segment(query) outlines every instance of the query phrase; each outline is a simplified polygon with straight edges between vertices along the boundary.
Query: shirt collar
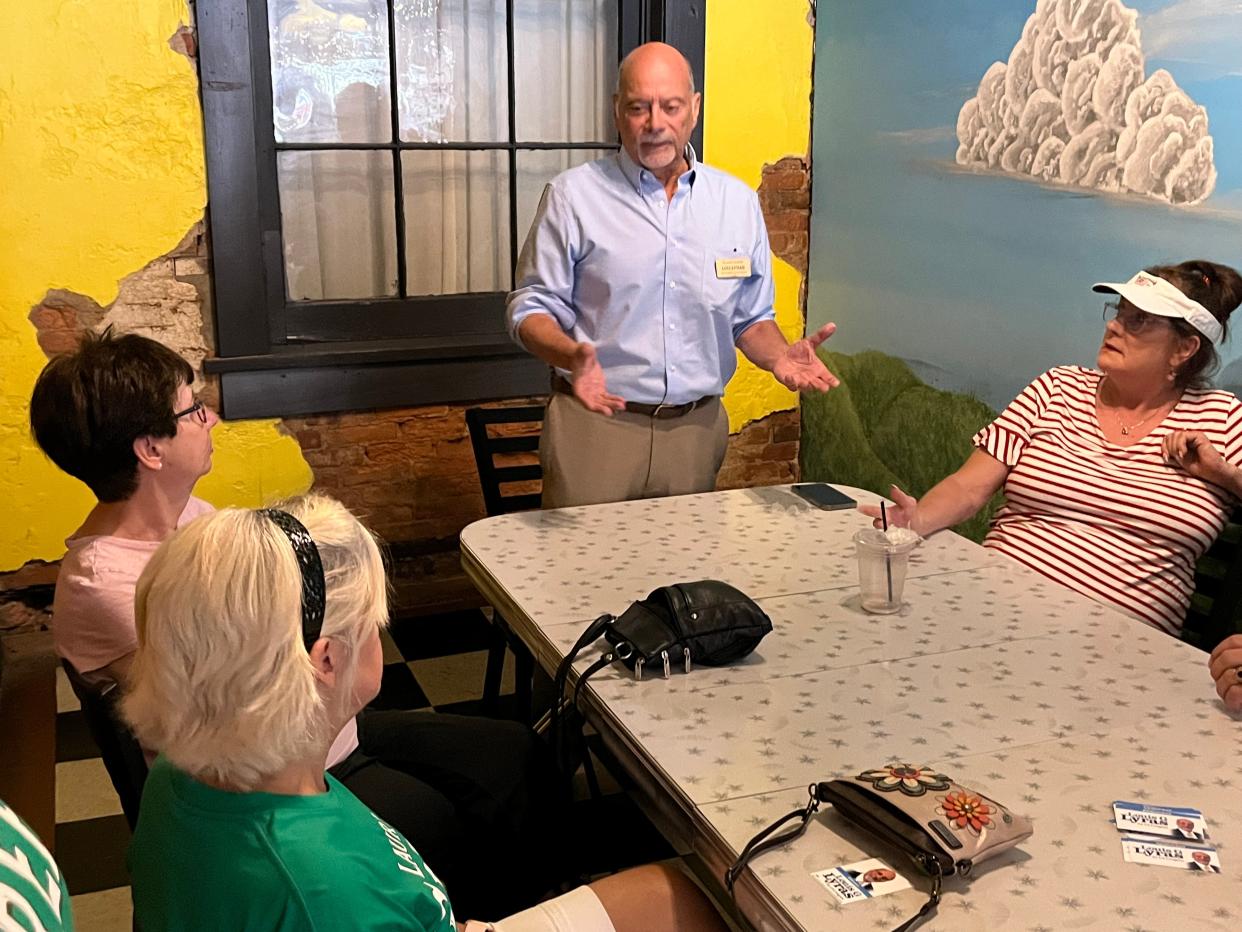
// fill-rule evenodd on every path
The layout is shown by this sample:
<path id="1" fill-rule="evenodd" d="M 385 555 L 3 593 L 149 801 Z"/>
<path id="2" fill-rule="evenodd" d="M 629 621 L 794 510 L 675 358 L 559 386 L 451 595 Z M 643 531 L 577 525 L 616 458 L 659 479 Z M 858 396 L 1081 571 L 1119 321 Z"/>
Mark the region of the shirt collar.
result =
<path id="1" fill-rule="evenodd" d="M 622 146 L 618 151 L 618 164 L 623 174 L 639 194 L 643 194 L 644 185 L 659 185 L 659 182 L 652 173 L 634 161 Z M 688 169 L 679 176 L 679 189 L 682 184 L 686 184 L 692 187 L 696 178 L 697 157 L 692 145 L 688 143 L 683 154 L 688 165 Z"/>

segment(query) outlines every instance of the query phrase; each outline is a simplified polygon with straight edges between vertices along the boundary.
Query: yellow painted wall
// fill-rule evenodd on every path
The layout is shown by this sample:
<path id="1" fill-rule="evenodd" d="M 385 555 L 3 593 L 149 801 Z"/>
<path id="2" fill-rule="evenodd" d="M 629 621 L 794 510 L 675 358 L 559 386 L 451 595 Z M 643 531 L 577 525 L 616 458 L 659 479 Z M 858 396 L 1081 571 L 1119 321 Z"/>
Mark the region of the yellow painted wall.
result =
<path id="1" fill-rule="evenodd" d="M 28 436 L 27 407 L 33 381 L 45 362 L 27 315 L 50 288 L 70 289 L 106 305 L 116 296 L 118 281 L 173 248 L 204 212 L 205 186 L 197 80 L 190 62 L 170 49 L 167 41 L 188 16 L 183 0 L 129 0 L 121 3 L 51 0 L 41 3 L 8 3 L 0 36 L 0 503 L 0 570 L 12 569 L 31 559 L 59 559 L 63 538 L 76 527 L 94 500 L 85 487 L 52 467 Z M 251 504 L 307 488 L 312 476 L 295 441 L 278 433 L 275 421 L 223 424 L 216 429 L 216 467 L 197 492 L 217 504 Z"/>
<path id="2" fill-rule="evenodd" d="M 705 161 L 732 173 L 758 190 L 763 166 L 787 156 L 806 156 L 810 145 L 812 68 L 814 39 L 807 0 L 708 0 L 703 89 Z M 798 395 L 782 387 L 767 373 L 757 369 L 739 354 L 739 369 L 724 395 L 732 431 L 777 410 L 796 408 Z M 805 325 L 799 303 L 802 275 L 782 260 L 774 259 L 777 323 L 790 341 L 802 337 Z"/>
<path id="3" fill-rule="evenodd" d="M 50 465 L 28 436 L 27 407 L 31 385 L 45 361 L 27 314 L 51 287 L 86 294 L 104 306 L 114 299 L 119 281 L 173 248 L 202 213 L 205 199 L 200 115 L 194 69 L 166 43 L 188 14 L 183 0 L 134 0 L 118 4 L 50 0 L 46 3 L 10 4 L 0 39 L 0 398 L 0 497 L 6 515 L 0 523 L 0 571 L 17 567 L 29 559 L 58 559 L 63 542 L 92 504 L 88 490 Z M 704 88 L 706 145 L 709 161 L 758 187 L 763 164 L 808 151 L 812 36 L 807 0 L 708 0 Z M 274 420 L 223 424 L 216 431 L 216 466 L 197 491 L 217 504 L 252 504 L 305 489 L 313 478 L 295 442 L 279 433 Z M 795 407 L 797 398 L 744 361 L 726 396 L 733 429 L 773 411 Z M 775 261 L 778 323 L 791 339 L 802 333 L 798 303 L 801 275 L 780 260 Z"/>

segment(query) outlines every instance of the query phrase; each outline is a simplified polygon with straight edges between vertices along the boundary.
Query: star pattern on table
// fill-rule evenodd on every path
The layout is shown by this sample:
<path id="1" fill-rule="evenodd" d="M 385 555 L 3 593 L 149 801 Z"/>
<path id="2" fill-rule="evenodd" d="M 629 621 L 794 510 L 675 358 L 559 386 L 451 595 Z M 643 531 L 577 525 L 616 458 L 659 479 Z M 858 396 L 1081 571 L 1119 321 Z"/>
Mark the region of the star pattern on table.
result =
<path id="1" fill-rule="evenodd" d="M 1036 819 L 1035 835 L 973 874 L 968 884 L 946 881 L 942 909 L 927 929 L 1058 928 L 1047 915 L 1028 927 L 1032 907 L 1053 909 L 1076 928 L 1166 928 L 1231 929 L 1238 892 L 1235 868 L 1186 889 L 1190 875 L 1122 863 L 1110 806 L 1115 798 L 1199 806 L 1208 814 L 1215 844 L 1225 851 L 1242 817 L 1235 753 L 1238 723 L 1224 714 L 1207 678 L 1202 653 L 1045 580 L 1007 559 L 946 534 L 935 535 L 914 552 L 899 616 L 868 616 L 859 609 L 850 535 L 861 516 L 803 511 L 784 490 L 742 491 L 491 519 L 463 533 L 463 547 L 496 573 L 496 582 L 527 617 L 507 619 L 563 655 L 590 621 L 603 612 L 618 613 L 662 583 L 718 578 L 755 597 L 775 627 L 751 656 L 724 669 L 700 668 L 668 678 L 649 670 L 641 682 L 619 664 L 596 673 L 583 692 L 588 711 L 597 703 L 659 767 L 666 790 L 698 810 L 735 852 L 760 830 L 806 801 L 806 786 L 912 757 Z M 802 838 L 759 856 L 746 874 L 769 889 L 803 928 L 890 927 L 919 909 L 926 887 L 841 909 L 812 878 L 810 872 L 871 857 L 864 834 L 837 835 L 838 816 L 823 806 Z M 609 543 L 604 572 L 589 572 L 603 539 Z M 597 647 L 575 667 L 579 673 L 602 654 Z M 667 579 L 651 578 L 653 553 Z"/>

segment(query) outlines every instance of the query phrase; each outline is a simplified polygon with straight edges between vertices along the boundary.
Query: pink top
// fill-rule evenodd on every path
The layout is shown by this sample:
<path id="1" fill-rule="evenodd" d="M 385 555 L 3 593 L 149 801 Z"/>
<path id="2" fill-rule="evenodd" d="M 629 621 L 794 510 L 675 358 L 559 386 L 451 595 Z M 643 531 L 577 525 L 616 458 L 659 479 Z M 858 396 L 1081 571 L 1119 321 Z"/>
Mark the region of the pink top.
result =
<path id="1" fill-rule="evenodd" d="M 1104 439 L 1096 414 L 1095 400 L 1101 372 L 1067 365 L 1046 372 L 1025 389 L 993 423 L 976 434 L 974 443 L 1010 468 L 1004 486 L 1005 499 L 984 542 L 1047 577 L 1096 600 L 1109 603 L 1173 635 L 1180 631 L 1193 588 L 1195 563 L 1223 529 L 1236 502 L 1231 493 L 1165 462 L 1161 442 L 1173 430 L 1201 430 L 1230 464 L 1242 464 L 1242 402 L 1231 393 L 1218 390 L 1188 390 L 1160 424 L 1132 446 L 1119 446 Z"/>
<path id="2" fill-rule="evenodd" d="M 107 535 L 92 535 L 66 539 L 67 551 L 61 563 L 53 603 L 52 633 L 57 653 L 84 674 L 101 668 L 135 651 L 137 647 L 134 613 L 134 597 L 137 580 L 161 542 L 136 540 Z M 213 510 L 210 504 L 191 496 L 178 520 L 178 528 Z"/>
<path id="3" fill-rule="evenodd" d="M 106 535 L 92 535 L 66 539 L 67 552 L 61 563 L 53 601 L 52 633 L 56 652 L 84 674 L 101 668 L 137 650 L 134 601 L 137 580 L 161 542 L 136 540 Z M 334 741 L 326 764 L 330 768 L 358 747 L 356 721 L 351 719 Z M 178 520 L 178 528 L 215 509 L 206 502 L 191 496 Z"/>

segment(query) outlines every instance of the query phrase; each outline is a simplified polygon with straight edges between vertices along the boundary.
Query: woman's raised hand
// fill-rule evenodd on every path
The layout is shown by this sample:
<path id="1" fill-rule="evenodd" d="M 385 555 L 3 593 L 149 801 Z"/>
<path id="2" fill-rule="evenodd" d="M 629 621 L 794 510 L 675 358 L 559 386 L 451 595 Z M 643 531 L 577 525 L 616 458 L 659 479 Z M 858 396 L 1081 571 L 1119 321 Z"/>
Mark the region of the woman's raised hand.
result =
<path id="1" fill-rule="evenodd" d="M 886 509 L 888 525 L 893 526 L 913 528 L 913 524 L 918 504 L 918 500 L 902 491 L 897 485 L 891 485 L 890 492 L 894 505 Z M 880 529 L 883 525 L 880 506 L 876 505 L 859 505 L 858 510 L 865 514 L 874 518 L 874 526 Z"/>

